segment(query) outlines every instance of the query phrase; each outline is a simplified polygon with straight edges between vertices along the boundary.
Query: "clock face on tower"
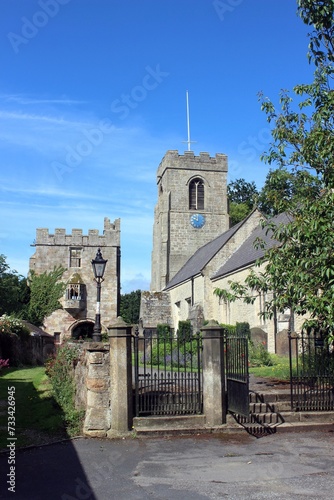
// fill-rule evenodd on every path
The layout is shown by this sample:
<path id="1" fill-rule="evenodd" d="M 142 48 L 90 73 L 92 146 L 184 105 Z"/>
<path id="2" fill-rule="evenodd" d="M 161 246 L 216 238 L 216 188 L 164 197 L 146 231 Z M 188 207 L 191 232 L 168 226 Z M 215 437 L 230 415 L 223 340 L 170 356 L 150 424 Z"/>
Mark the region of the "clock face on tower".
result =
<path id="1" fill-rule="evenodd" d="M 193 214 L 192 216 L 191 214 L 190 221 L 191 225 L 195 228 L 198 229 L 203 227 L 205 223 L 205 216 L 201 214 Z"/>

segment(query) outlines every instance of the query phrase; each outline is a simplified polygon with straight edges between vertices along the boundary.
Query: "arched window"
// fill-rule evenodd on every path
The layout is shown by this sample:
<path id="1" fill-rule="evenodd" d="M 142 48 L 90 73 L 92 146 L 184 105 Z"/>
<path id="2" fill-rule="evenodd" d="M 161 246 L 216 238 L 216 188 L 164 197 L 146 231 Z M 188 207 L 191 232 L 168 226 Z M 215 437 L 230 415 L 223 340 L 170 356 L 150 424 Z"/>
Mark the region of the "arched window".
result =
<path id="1" fill-rule="evenodd" d="M 204 184 L 203 180 L 199 178 L 195 178 L 190 182 L 189 187 L 189 209 L 195 210 L 199 210 L 204 209 Z"/>

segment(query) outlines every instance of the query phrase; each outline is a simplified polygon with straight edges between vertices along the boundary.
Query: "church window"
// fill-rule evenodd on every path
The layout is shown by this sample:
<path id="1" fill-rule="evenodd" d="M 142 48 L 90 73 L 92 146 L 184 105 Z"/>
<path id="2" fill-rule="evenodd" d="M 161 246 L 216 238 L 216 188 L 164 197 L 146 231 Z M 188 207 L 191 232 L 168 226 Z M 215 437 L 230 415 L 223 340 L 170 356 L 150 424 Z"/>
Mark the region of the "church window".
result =
<path id="1" fill-rule="evenodd" d="M 71 248 L 70 251 L 70 267 L 81 267 L 81 249 L 77 248 Z"/>
<path id="2" fill-rule="evenodd" d="M 192 210 L 199 210 L 204 209 L 204 184 L 203 180 L 199 178 L 195 178 L 190 182 L 189 187 L 189 208 Z"/>

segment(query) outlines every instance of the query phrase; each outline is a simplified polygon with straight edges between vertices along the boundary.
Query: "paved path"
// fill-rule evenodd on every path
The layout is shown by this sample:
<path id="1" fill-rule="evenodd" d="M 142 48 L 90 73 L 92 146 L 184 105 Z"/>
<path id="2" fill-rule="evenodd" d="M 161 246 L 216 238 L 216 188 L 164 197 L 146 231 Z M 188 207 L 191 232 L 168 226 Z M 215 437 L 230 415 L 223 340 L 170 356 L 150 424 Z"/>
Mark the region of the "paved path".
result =
<path id="1" fill-rule="evenodd" d="M 257 439 L 245 433 L 185 437 L 115 440 L 81 439 L 16 452 L 15 475 L 16 491 L 14 495 L 7 490 L 6 475 L 9 471 L 8 455 L 0 454 L 0 499 L 30 500 L 89 500 L 141 500 L 152 499 L 161 500 L 248 499 L 334 499 L 334 433 L 315 431 L 306 434 L 277 434 Z"/>

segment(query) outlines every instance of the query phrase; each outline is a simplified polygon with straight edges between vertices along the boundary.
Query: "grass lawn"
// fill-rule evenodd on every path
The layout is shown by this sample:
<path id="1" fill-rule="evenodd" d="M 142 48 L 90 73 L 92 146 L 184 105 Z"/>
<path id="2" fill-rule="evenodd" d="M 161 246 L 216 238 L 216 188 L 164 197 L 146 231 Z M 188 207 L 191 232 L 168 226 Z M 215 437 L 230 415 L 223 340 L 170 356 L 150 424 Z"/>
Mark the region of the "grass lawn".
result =
<path id="1" fill-rule="evenodd" d="M 274 355 L 276 354 L 271 354 L 271 357 L 273 364 L 272 366 L 259 366 L 249 368 L 249 372 L 257 377 L 264 378 L 270 378 L 279 380 L 284 381 L 288 381 L 290 378 L 290 370 L 289 357 L 285 357 Z"/>
<path id="2" fill-rule="evenodd" d="M 4 370 L 1 374 L 0 379 L 0 449 L 6 448 L 9 436 L 7 427 L 8 421 L 8 388 L 15 388 L 12 394 L 15 396 L 15 426 L 16 432 L 15 437 L 17 437 L 16 446 L 18 447 L 41 444 L 66 437 L 66 433 L 61 409 L 59 407 L 54 400 L 51 393 L 51 386 L 48 377 L 46 376 L 44 367 L 28 367 L 26 368 L 13 368 Z"/>

